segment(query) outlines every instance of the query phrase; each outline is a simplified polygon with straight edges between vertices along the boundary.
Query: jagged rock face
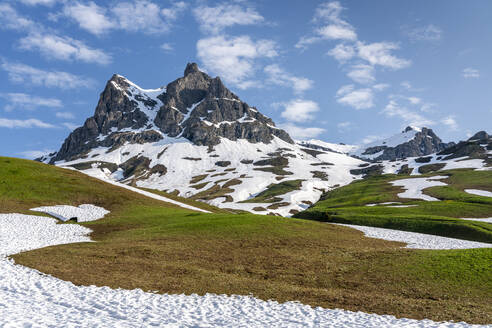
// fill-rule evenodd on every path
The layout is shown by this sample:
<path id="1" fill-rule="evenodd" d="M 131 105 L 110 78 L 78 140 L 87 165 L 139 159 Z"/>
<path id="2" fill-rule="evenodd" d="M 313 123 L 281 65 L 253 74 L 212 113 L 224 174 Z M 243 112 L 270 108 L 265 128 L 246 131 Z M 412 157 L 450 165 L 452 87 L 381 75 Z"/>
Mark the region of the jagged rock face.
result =
<path id="1" fill-rule="evenodd" d="M 480 131 L 466 141 L 462 141 L 438 153 L 438 155 L 445 155 L 444 160 L 463 157 L 468 156 L 471 158 L 488 159 L 488 161 L 492 161 L 487 151 L 492 150 L 492 136 L 484 131 Z"/>
<path id="2" fill-rule="evenodd" d="M 421 131 L 414 131 L 411 127 L 407 127 L 402 133 L 410 133 L 415 132 L 414 137 L 408 141 L 394 146 L 379 145 L 377 146 L 366 148 L 362 155 L 373 155 L 382 152 L 382 154 L 372 159 L 374 160 L 393 160 L 405 158 L 423 156 L 442 151 L 443 150 L 454 145 L 454 143 L 443 143 L 441 139 L 430 129 L 423 127 Z"/>
<path id="3" fill-rule="evenodd" d="M 293 143 L 289 135 L 284 131 L 275 127 L 273 121 L 245 103 L 223 85 L 219 77 L 212 78 L 198 69 L 197 64 L 187 64 L 183 77 L 168 84 L 166 88 L 156 93 L 156 90 L 144 90 L 134 85 L 123 77 L 115 75 L 110 79 L 101 95 L 93 117 L 88 118 L 83 126 L 73 131 L 64 142 L 61 148 L 51 162 L 74 159 L 93 148 L 101 146 L 114 149 L 126 143 L 142 143 L 159 141 L 165 135 L 172 137 L 183 137 L 195 144 L 213 146 L 220 143 L 220 137 L 232 140 L 245 139 L 253 143 L 261 142 L 268 143 L 276 136 L 285 141 Z"/>

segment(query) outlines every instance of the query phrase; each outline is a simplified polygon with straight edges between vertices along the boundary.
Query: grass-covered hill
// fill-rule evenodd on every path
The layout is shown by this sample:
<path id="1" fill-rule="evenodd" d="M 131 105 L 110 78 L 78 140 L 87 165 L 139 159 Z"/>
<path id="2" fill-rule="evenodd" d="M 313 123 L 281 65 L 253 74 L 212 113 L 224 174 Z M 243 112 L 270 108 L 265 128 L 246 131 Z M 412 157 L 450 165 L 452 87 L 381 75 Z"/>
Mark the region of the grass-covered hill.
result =
<path id="1" fill-rule="evenodd" d="M 491 277 L 492 249 L 437 251 L 420 251 L 401 248 L 403 244 L 381 240 L 365 238 L 360 231 L 315 221 L 248 214 L 217 213 L 207 214 L 194 212 L 148 198 L 86 176 L 80 173 L 30 161 L 0 157 L 0 213 L 18 212 L 32 214 L 28 209 L 43 205 L 92 203 L 112 211 L 104 219 L 82 224 L 94 230 L 91 236 L 96 242 L 54 246 L 14 255 L 15 262 L 81 285 L 93 285 L 149 290 L 161 293 L 216 293 L 253 295 L 262 299 L 274 299 L 280 301 L 297 300 L 310 305 L 395 315 L 404 317 L 464 321 L 472 323 L 492 323 L 492 281 Z"/>
<path id="2" fill-rule="evenodd" d="M 492 243 L 492 223 L 463 220 L 459 218 L 485 218 L 492 217 L 492 198 L 483 196 L 472 195 L 463 191 L 467 189 L 476 189 L 492 191 L 492 171 L 479 171 L 468 169 L 457 169 L 459 170 L 440 171 L 430 174 L 415 176 L 390 175 L 374 176 L 331 191 L 323 196 L 321 200 L 307 210 L 296 215 L 298 217 L 330 222 L 345 223 L 403 230 Z M 393 185 L 389 182 L 402 179 L 428 177 L 437 175 L 448 175 L 447 179 L 440 180 L 448 185 L 428 188 L 423 190 L 424 193 L 441 201 L 428 201 L 413 199 L 401 199 L 397 194 L 405 191 L 401 187 Z M 398 202 L 411 207 L 396 207 L 389 205 L 365 206 L 371 204 L 389 203 Z"/>

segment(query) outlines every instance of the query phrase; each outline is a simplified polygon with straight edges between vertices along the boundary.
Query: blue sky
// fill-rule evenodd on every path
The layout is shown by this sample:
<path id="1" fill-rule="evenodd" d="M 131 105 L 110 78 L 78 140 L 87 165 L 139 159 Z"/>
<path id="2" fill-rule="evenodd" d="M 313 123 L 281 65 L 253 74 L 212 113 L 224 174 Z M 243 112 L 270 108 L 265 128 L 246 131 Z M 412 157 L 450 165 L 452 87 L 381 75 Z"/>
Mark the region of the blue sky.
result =
<path id="1" fill-rule="evenodd" d="M 119 73 L 144 88 L 160 87 L 181 76 L 187 62 L 196 61 L 202 69 L 213 76 L 219 75 L 228 87 L 249 104 L 257 108 L 298 139 L 315 138 L 333 142 L 362 143 L 397 133 L 408 125 L 432 127 L 445 141 L 463 139 L 479 130 L 490 130 L 492 120 L 491 65 L 492 42 L 491 1 L 416 0 L 412 1 L 381 0 L 377 1 L 154 1 L 142 0 L 108 1 L 20 0 L 0 2 L 0 125 L 1 155 L 30 158 L 43 152 L 57 150 L 69 133 L 93 114 L 100 93 L 113 73 Z"/>

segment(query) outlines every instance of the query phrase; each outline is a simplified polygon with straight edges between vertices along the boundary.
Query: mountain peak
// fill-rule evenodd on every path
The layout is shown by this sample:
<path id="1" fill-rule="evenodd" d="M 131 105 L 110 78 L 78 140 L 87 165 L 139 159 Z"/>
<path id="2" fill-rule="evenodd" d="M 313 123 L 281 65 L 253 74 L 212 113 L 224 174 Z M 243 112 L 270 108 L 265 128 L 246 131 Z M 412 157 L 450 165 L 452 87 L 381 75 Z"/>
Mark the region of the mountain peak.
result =
<path id="1" fill-rule="evenodd" d="M 407 126 L 403 132 L 401 133 L 411 132 L 409 131 L 421 132 L 422 130 L 423 129 L 413 126 Z"/>
<path id="2" fill-rule="evenodd" d="M 184 76 L 186 76 L 192 73 L 200 72 L 200 71 L 197 64 L 195 63 L 188 63 L 186 67 L 184 72 Z"/>
<path id="3" fill-rule="evenodd" d="M 196 145 L 216 146 L 225 138 L 233 141 L 244 139 L 252 143 L 270 143 L 275 137 L 292 144 L 293 140 L 284 130 L 277 128 L 272 120 L 244 102 L 224 85 L 219 77 L 213 78 L 200 71 L 196 63 L 188 63 L 183 76 L 168 84 L 165 88 L 153 89 L 143 89 L 119 74 L 113 74 L 101 95 L 93 116 L 88 118 L 83 126 L 73 131 L 65 141 L 53 161 L 65 160 L 80 157 L 92 149 L 102 146 L 114 150 L 127 143 L 153 143 L 166 138 L 186 139 Z"/>

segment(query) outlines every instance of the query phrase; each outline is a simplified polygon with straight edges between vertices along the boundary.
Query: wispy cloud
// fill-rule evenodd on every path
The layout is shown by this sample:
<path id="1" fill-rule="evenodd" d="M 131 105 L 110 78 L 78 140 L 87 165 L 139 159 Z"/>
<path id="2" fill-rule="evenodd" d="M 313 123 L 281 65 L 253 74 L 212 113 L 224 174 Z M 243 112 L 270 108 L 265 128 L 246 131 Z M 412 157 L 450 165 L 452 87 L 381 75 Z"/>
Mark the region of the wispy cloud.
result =
<path id="1" fill-rule="evenodd" d="M 47 98 L 32 96 L 28 94 L 22 93 L 8 93 L 4 94 L 0 94 L 0 97 L 6 99 L 8 103 L 5 107 L 5 111 L 11 111 L 18 108 L 31 110 L 40 107 L 44 107 L 59 108 L 63 106 L 61 100 L 54 98 Z"/>
<path id="2" fill-rule="evenodd" d="M 450 130 L 457 130 L 458 128 L 458 123 L 457 123 L 454 115 L 451 115 L 446 117 L 441 120 L 441 123 L 449 127 Z"/>
<path id="3" fill-rule="evenodd" d="M 356 109 L 366 109 L 374 107 L 374 94 L 372 89 L 368 88 L 364 88 L 356 89 L 354 85 L 347 85 L 342 87 L 338 90 L 336 94 L 337 102 L 344 105 L 349 106 Z"/>
<path id="4" fill-rule="evenodd" d="M 432 24 L 425 26 L 421 26 L 413 28 L 404 28 L 406 35 L 413 41 L 439 41 L 442 37 L 443 32 L 442 29 Z"/>
<path id="5" fill-rule="evenodd" d="M 197 42 L 197 54 L 207 70 L 214 72 L 226 80 L 240 88 L 244 88 L 251 87 L 254 83 L 251 79 L 255 73 L 255 60 L 263 58 L 272 58 L 278 55 L 276 48 L 276 43 L 270 40 L 262 40 L 254 41 L 248 36 L 229 37 L 224 35 L 220 35 L 202 39 Z"/>
<path id="6" fill-rule="evenodd" d="M 11 63 L 4 60 L 0 67 L 7 72 L 10 81 L 16 83 L 29 83 L 34 85 L 64 89 L 89 88 L 93 86 L 95 82 L 91 79 L 86 78 L 61 71 L 48 71 L 39 69 L 20 63 Z"/>
<path id="7" fill-rule="evenodd" d="M 399 49 L 399 47 L 396 43 L 388 42 L 379 42 L 367 44 L 358 41 L 357 46 L 358 52 L 358 56 L 373 65 L 378 65 L 389 68 L 394 69 L 401 69 L 409 66 L 411 63 L 410 61 L 405 59 L 399 58 L 393 55 L 390 51 Z"/>
<path id="8" fill-rule="evenodd" d="M 287 72 L 278 65 L 276 64 L 272 64 L 265 67 L 264 70 L 268 77 L 268 82 L 273 84 L 291 87 L 295 93 L 301 93 L 311 88 L 313 84 L 312 80 L 302 77 L 297 77 Z"/>
<path id="9" fill-rule="evenodd" d="M 284 106 L 284 110 L 281 114 L 281 116 L 289 121 L 296 122 L 302 122 L 309 121 L 313 119 L 313 113 L 319 111 L 319 107 L 317 103 L 313 101 L 309 100 L 298 99 L 294 99 L 286 103 L 281 104 Z"/>
<path id="10" fill-rule="evenodd" d="M 358 64 L 350 67 L 350 70 L 347 76 L 354 81 L 361 84 L 369 84 L 375 82 L 375 70 L 373 66 L 364 64 Z"/>
<path id="11" fill-rule="evenodd" d="M 262 23 L 264 21 L 264 17 L 257 12 L 254 8 L 242 6 L 238 4 L 231 4 L 223 3 L 216 6 L 199 6 L 194 9 L 193 13 L 202 30 L 207 33 L 217 34 L 222 32 L 225 28 L 237 25 L 250 25 Z"/>
<path id="12" fill-rule="evenodd" d="M 167 53 L 170 53 L 174 51 L 174 47 L 169 43 L 164 43 L 160 45 L 161 50 L 162 50 Z"/>
<path id="13" fill-rule="evenodd" d="M 69 112 L 58 112 L 54 115 L 58 118 L 69 119 L 74 119 L 75 117 L 73 113 Z"/>
<path id="14" fill-rule="evenodd" d="M 324 40 L 343 40 L 354 41 L 357 39 L 357 35 L 353 26 L 341 18 L 341 13 L 344 9 L 338 1 L 331 2 L 326 2 L 319 5 L 316 10 L 313 20 L 317 25 L 317 26 L 314 30 L 312 35 L 302 37 L 296 45 L 296 48 L 305 49 L 311 44 Z"/>
<path id="15" fill-rule="evenodd" d="M 61 0 L 17 0 L 24 4 L 32 6 L 37 5 L 43 5 L 50 6 Z"/>
<path id="16" fill-rule="evenodd" d="M 6 3 L 0 3 L 0 29 L 5 29 L 23 31 L 28 31 L 36 28 L 37 24 L 35 22 L 28 18 L 19 14 L 10 4 Z"/>
<path id="17" fill-rule="evenodd" d="M 37 119 L 28 119 L 24 120 L 12 119 L 0 118 L 0 127 L 7 128 L 55 128 L 55 126 L 51 124 L 47 123 L 44 122 Z"/>
<path id="18" fill-rule="evenodd" d="M 68 37 L 55 36 L 57 35 L 32 33 L 32 34 L 20 39 L 19 44 L 20 49 L 29 50 L 38 50 L 44 57 L 72 61 L 79 61 L 91 63 L 95 63 L 104 65 L 111 62 L 111 56 L 104 52 L 103 50 L 91 48 L 82 42 Z"/>
<path id="19" fill-rule="evenodd" d="M 480 77 L 480 73 L 478 69 L 472 68 L 468 67 L 470 68 L 467 68 L 463 69 L 462 74 L 463 77 L 468 79 L 470 78 L 474 78 L 476 79 Z"/>
<path id="20" fill-rule="evenodd" d="M 279 124 L 278 126 L 282 129 L 286 130 L 290 135 L 292 137 L 295 139 L 306 139 L 318 137 L 320 135 L 325 132 L 325 129 L 316 127 L 304 127 L 300 126 L 290 123 L 286 123 L 284 124 Z"/>
<path id="21" fill-rule="evenodd" d="M 428 119 L 422 115 L 410 109 L 405 106 L 400 104 L 397 100 L 390 100 L 386 107 L 381 112 L 389 117 L 398 117 L 402 119 L 407 124 L 420 127 L 425 126 L 433 125 L 434 123 L 433 121 Z"/>

